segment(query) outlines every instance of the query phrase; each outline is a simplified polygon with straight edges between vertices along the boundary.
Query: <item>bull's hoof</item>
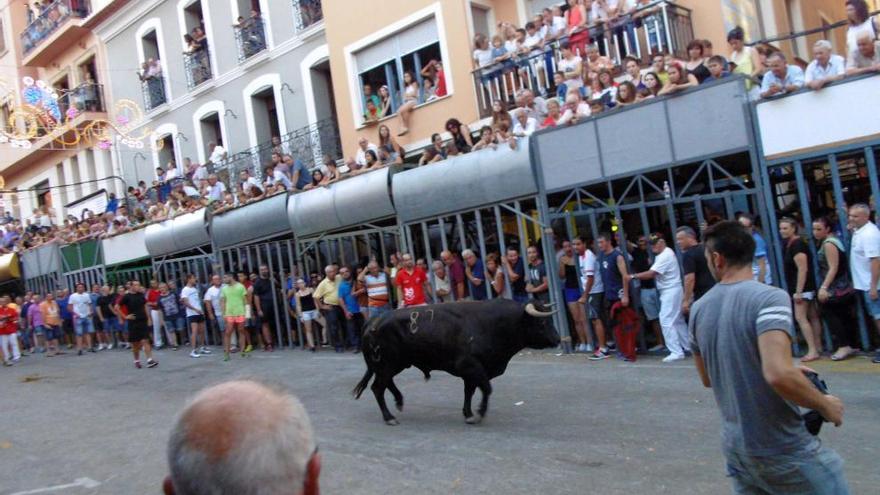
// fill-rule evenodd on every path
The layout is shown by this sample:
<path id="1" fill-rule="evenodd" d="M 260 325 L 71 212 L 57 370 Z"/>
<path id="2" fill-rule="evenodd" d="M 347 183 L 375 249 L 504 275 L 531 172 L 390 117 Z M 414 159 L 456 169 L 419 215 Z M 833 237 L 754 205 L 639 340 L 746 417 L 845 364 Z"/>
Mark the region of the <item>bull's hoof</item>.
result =
<path id="1" fill-rule="evenodd" d="M 466 423 L 468 424 L 475 425 L 480 424 L 483 418 L 483 416 L 479 414 L 477 414 L 466 418 Z"/>
<path id="2" fill-rule="evenodd" d="M 393 418 L 385 421 L 386 425 L 392 426 L 396 426 L 399 425 L 399 421 L 397 419 Z"/>

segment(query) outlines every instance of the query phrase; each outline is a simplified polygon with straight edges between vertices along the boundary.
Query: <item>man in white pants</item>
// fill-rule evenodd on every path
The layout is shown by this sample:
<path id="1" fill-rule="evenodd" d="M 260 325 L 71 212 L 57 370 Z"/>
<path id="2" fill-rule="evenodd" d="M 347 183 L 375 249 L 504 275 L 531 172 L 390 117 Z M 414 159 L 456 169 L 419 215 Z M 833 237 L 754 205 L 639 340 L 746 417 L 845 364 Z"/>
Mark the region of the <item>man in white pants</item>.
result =
<path id="1" fill-rule="evenodd" d="M 674 252 L 667 245 L 661 233 L 655 233 L 650 238 L 651 247 L 655 257 L 654 262 L 649 270 L 629 276 L 630 280 L 634 278 L 641 280 L 654 279 L 659 293 L 660 305 L 659 319 L 666 346 L 671 353 L 662 362 L 671 362 L 680 360 L 685 358 L 684 349 L 689 347 L 688 329 L 681 311 L 683 296 L 680 268 Z"/>
<path id="2" fill-rule="evenodd" d="M 18 312 L 9 306 L 10 302 L 10 298 L 4 295 L 0 300 L 0 348 L 2 348 L 3 366 L 11 366 L 15 362 L 19 361 L 21 357 L 18 341 L 17 333 L 18 327 Z"/>

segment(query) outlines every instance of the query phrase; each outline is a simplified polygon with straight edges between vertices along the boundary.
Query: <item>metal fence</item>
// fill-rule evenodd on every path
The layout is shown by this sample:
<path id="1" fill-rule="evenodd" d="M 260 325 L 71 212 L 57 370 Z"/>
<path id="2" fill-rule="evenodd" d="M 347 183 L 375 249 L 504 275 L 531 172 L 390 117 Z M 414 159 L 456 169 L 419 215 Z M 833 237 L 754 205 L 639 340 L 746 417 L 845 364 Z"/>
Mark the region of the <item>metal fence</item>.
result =
<path id="1" fill-rule="evenodd" d="M 265 23 L 261 17 L 245 19 L 240 25 L 235 26 L 235 37 L 238 49 L 238 60 L 240 64 L 254 55 L 261 52 L 267 48 L 265 30 Z"/>
<path id="2" fill-rule="evenodd" d="M 308 28 L 323 20 L 323 16 L 321 0 L 292 0 L 295 26 L 298 32 Z"/>
<path id="3" fill-rule="evenodd" d="M 90 2 L 86 0 L 57 0 L 42 8 L 40 15 L 27 26 L 20 36 L 24 56 L 32 51 L 47 38 L 53 34 L 61 25 L 71 18 L 85 18 L 91 13 Z"/>
<path id="4" fill-rule="evenodd" d="M 609 57 L 616 66 L 621 65 L 623 57 L 630 56 L 648 64 L 650 55 L 663 52 L 673 54 L 680 59 L 687 59 L 686 46 L 694 37 L 690 9 L 661 1 L 641 8 L 631 15 L 622 17 L 614 23 L 593 25 L 589 30 L 591 42 L 597 46 L 601 55 Z M 558 71 L 558 62 L 561 58 L 561 44 L 568 41 L 568 37 L 563 37 L 539 50 L 498 63 L 477 69 L 473 73 L 480 116 L 484 118 L 492 115 L 492 102 L 499 99 L 514 106 L 516 91 L 525 88 L 532 90 L 535 94 L 554 95 L 557 88 L 552 76 Z M 587 54 L 578 51 L 578 55 L 586 61 Z"/>
<path id="5" fill-rule="evenodd" d="M 103 93 L 103 85 L 94 83 L 84 83 L 66 92 L 58 98 L 58 104 L 62 114 L 62 119 L 66 119 L 70 110 L 75 109 L 76 113 L 87 112 L 106 112 L 106 108 Z"/>
<path id="6" fill-rule="evenodd" d="M 243 170 L 248 170 L 257 178 L 262 178 L 262 169 L 271 162 L 271 156 L 277 149 L 283 155 L 290 155 L 296 160 L 302 161 L 309 169 L 321 164 L 325 155 L 329 156 L 335 160 L 342 157 L 342 150 L 338 127 L 336 119 L 328 118 L 298 129 L 282 136 L 277 144 L 269 141 L 248 149 L 231 155 L 222 163 L 213 165 L 213 171 L 230 187 L 236 183 L 239 173 Z"/>
<path id="7" fill-rule="evenodd" d="M 191 90 L 212 78 L 212 72 L 208 47 L 194 52 L 184 54 L 184 64 L 187 80 L 187 87 Z"/>
<path id="8" fill-rule="evenodd" d="M 144 110 L 149 111 L 167 102 L 164 77 L 162 76 L 153 76 L 141 80 L 144 105 Z"/>

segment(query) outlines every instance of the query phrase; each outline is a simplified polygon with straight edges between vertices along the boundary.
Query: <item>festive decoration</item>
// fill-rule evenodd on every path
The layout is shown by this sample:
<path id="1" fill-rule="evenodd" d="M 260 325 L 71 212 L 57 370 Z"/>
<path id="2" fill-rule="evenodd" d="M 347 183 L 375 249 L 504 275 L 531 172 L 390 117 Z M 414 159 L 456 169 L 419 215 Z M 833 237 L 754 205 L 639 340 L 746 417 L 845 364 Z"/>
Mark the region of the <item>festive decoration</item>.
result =
<path id="1" fill-rule="evenodd" d="M 133 100 L 118 100 L 113 107 L 110 119 L 93 119 L 80 128 L 75 121 L 85 112 L 73 105 L 62 114 L 58 93 L 45 82 L 24 76 L 21 94 L 23 105 L 17 108 L 12 107 L 7 122 L 0 122 L 0 144 L 6 144 L 18 148 L 31 148 L 36 140 L 50 136 L 53 142 L 64 147 L 69 147 L 81 145 L 87 147 L 95 146 L 103 150 L 110 149 L 116 141 L 132 149 L 143 149 L 153 131 L 147 127 L 138 127 L 143 121 L 143 111 Z M 9 90 L 4 81 L 0 81 L 0 98 L 7 103 L 15 101 L 14 90 Z M 161 149 L 164 143 L 160 139 L 149 144 L 155 149 Z"/>

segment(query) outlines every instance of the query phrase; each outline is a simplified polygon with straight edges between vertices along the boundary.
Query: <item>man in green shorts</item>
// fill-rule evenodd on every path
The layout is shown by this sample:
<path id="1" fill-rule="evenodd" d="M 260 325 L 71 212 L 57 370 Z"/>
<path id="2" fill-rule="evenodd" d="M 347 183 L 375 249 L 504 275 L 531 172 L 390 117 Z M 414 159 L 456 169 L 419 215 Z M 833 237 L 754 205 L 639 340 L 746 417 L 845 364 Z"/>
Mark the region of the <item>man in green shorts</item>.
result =
<path id="1" fill-rule="evenodd" d="M 246 332 L 244 327 L 247 290 L 237 279 L 230 274 L 226 274 L 224 277 L 225 284 L 221 290 L 220 302 L 222 315 L 226 323 L 223 340 L 224 344 L 224 361 L 230 360 L 230 346 L 231 336 L 238 330 L 239 340 L 242 343 L 246 342 Z M 241 354 L 244 357 L 249 356 L 248 348 L 244 348 Z"/>

